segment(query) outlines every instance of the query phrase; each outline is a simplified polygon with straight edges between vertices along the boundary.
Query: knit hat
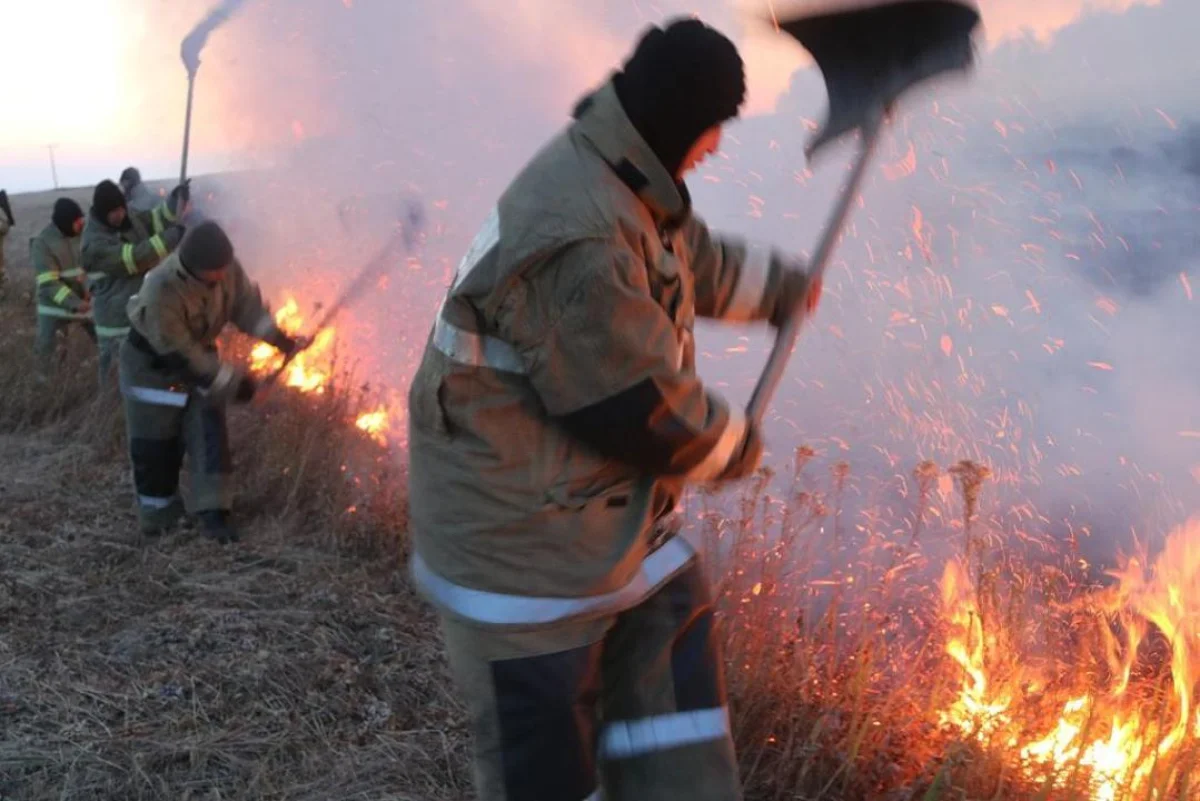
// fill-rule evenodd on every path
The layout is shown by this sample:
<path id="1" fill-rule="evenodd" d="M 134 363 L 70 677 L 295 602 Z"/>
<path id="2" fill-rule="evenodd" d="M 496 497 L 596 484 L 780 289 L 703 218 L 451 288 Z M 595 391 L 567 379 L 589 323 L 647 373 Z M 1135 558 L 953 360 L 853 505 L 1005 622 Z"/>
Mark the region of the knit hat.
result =
<path id="1" fill-rule="evenodd" d="M 135 167 L 130 166 L 126 168 L 120 175 L 119 182 L 122 185 L 136 186 L 142 182 L 140 171 Z"/>
<path id="2" fill-rule="evenodd" d="M 185 268 L 194 274 L 222 269 L 230 264 L 234 257 L 234 248 L 227 235 L 215 221 L 208 220 L 188 229 L 179 247 L 179 256 Z"/>
<path id="3" fill-rule="evenodd" d="M 106 218 L 109 213 L 118 208 L 126 206 L 126 198 L 117 185 L 110 180 L 104 180 L 97 185 L 94 192 L 92 205 L 94 213 L 102 220 Z"/>
<path id="4" fill-rule="evenodd" d="M 69 237 L 77 236 L 74 230 L 74 222 L 84 216 L 81 208 L 73 199 L 63 197 L 56 200 L 52 213 L 52 222 L 63 235 Z"/>
<path id="5" fill-rule="evenodd" d="M 674 176 L 687 153 L 704 131 L 737 115 L 746 93 L 743 62 L 734 44 L 719 32 L 696 19 L 682 19 L 671 22 L 666 28 L 650 27 L 621 71 L 614 76 L 614 84 L 621 103 L 630 120 L 667 170 Z"/>

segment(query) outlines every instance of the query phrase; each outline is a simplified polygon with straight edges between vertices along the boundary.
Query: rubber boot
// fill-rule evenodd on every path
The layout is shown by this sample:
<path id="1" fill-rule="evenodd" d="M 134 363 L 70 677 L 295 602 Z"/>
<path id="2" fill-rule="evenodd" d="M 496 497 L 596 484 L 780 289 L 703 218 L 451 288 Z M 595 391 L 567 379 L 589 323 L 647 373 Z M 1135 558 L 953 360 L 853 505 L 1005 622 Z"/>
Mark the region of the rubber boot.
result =
<path id="1" fill-rule="evenodd" d="M 205 510 L 197 514 L 204 535 L 209 538 L 221 544 L 226 544 L 240 541 L 240 537 L 236 528 L 230 521 L 230 512 L 226 510 Z"/>

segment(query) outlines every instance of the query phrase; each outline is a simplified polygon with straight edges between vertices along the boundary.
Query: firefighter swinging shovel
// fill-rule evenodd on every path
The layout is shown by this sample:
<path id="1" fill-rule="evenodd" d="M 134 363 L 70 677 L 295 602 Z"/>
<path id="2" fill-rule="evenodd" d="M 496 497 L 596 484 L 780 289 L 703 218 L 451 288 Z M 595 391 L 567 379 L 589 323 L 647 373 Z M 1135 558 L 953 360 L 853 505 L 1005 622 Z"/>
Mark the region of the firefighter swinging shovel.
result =
<path id="1" fill-rule="evenodd" d="M 810 269 L 813 286 L 822 279 L 890 110 L 903 93 L 921 83 L 942 75 L 966 71 L 973 63 L 972 33 L 980 21 L 978 10 L 960 0 L 896 0 L 884 4 L 780 19 L 777 27 L 797 40 L 812 55 L 825 80 L 829 103 L 827 118 L 805 149 L 809 158 L 826 145 L 856 130 L 860 135 L 860 147 L 848 181 L 837 200 L 815 252 Z M 749 402 L 747 416 L 759 424 L 780 382 L 804 321 L 806 301 L 801 301 L 777 334 L 773 348 Z"/>

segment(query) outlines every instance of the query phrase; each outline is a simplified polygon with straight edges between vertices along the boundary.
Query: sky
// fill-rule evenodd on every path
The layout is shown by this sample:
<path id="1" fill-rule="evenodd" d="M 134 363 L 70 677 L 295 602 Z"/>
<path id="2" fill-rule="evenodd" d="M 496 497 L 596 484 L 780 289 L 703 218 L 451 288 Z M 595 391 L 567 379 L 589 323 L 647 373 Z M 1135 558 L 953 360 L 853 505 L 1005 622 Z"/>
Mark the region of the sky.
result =
<path id="1" fill-rule="evenodd" d="M 374 77 L 416 106 L 438 102 L 437 92 L 471 95 L 498 77 L 520 83 L 519 105 L 532 124 L 560 121 L 562 107 L 619 61 L 639 29 L 668 15 L 696 13 L 734 36 L 744 48 L 750 81 L 749 113 L 769 113 L 806 58 L 799 48 L 775 35 L 768 20 L 806 3 L 777 0 L 606 0 L 583 2 L 564 0 L 408 0 L 404 4 L 385 0 L 251 0 L 244 14 L 211 38 L 197 82 L 192 161 L 198 170 L 253 166 L 287 146 L 338 127 L 327 115 L 320 89 L 335 91 L 338 76 L 330 71 L 309 27 L 315 19 L 344 35 L 358 20 L 377 19 L 381 24 L 364 31 L 379 48 L 391 44 L 404 55 L 388 52 Z M 14 191 L 49 188 L 51 144 L 61 185 L 87 184 L 137 162 L 147 175 L 168 176 L 177 169 L 182 138 L 187 77 L 178 56 L 178 43 L 205 10 L 203 3 L 159 0 L 16 0 L 6 4 L 0 47 L 10 65 L 36 65 L 29 80 L 7 80 L 3 123 L 0 127 L 0 185 Z M 1043 44 L 1085 12 L 1122 11 L 1137 0 L 984 0 L 982 6 L 990 45 L 1026 36 Z M 329 47 L 351 44 L 335 35 Z"/>
<path id="2" fill-rule="evenodd" d="M 1100 558 L 1179 523 L 1200 505 L 1200 375 L 1192 345 L 1200 336 L 1193 292 L 1200 292 L 1200 77 L 1193 32 L 1200 29 L 1200 4 L 1192 0 L 982 0 L 985 31 L 974 76 L 925 89 L 906 99 L 883 141 L 829 275 L 820 312 L 804 333 L 767 424 L 768 448 L 779 463 L 801 442 L 819 449 L 818 471 L 846 459 L 860 513 L 874 505 L 903 509 L 912 468 L 922 459 L 986 461 L 999 476 L 987 500 L 997 528 L 1012 533 L 1090 530 Z M 825 102 L 821 81 L 798 48 L 773 33 L 768 2 L 602 0 L 248 0 L 244 11 L 212 35 L 197 79 L 192 169 L 262 168 L 240 179 L 213 179 L 199 197 L 232 228 L 242 258 L 276 304 L 290 291 L 306 306 L 331 294 L 379 245 L 401 199 L 420 199 L 430 215 L 424 248 L 338 326 L 374 385 L 402 397 L 454 264 L 510 177 L 565 123 L 575 100 L 604 79 L 648 22 L 695 12 L 739 41 L 751 86 L 747 114 L 730 128 L 722 149 L 690 182 L 697 209 L 712 226 L 802 254 L 812 247 L 849 161 L 844 143 L 809 165 L 802 146 Z M 0 53 L 39 66 L 36 80 L 8 82 L 0 140 L 0 185 L 12 191 L 49 185 L 45 143 L 55 141 L 63 184 L 89 184 L 134 162 L 151 178 L 177 171 L 186 85 L 178 44 L 206 7 L 160 0 L 38 1 L 5 16 Z M 702 375 L 739 403 L 746 399 L 771 342 L 768 331 L 705 327 L 699 333 Z M 102 39 L 112 58 L 45 58 L 47 52 L 86 52 Z M 79 87 L 65 101 L 50 86 Z M 777 15 L 805 4 L 776 2 Z"/>

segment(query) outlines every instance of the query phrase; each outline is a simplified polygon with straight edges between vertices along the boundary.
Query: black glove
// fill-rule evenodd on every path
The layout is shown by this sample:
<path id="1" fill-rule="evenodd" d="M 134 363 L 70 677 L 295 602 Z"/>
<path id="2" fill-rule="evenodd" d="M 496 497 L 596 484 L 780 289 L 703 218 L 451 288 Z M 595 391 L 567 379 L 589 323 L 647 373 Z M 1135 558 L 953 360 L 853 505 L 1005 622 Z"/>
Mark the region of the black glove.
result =
<path id="1" fill-rule="evenodd" d="M 257 384 L 251 376 L 247 375 L 242 375 L 236 389 L 234 398 L 237 403 L 249 403 L 253 398 L 257 389 Z"/>
<path id="2" fill-rule="evenodd" d="M 770 324 L 776 328 L 782 327 L 792 315 L 796 314 L 801 303 L 808 295 L 811 282 L 804 263 L 798 260 L 787 260 L 783 262 L 780 278 L 780 284 L 775 305 L 769 319 Z"/>
<path id="3" fill-rule="evenodd" d="M 270 343 L 278 350 L 286 356 L 291 356 L 299 349 L 301 344 L 299 339 L 290 336 L 280 330 L 272 339 Z"/>
<path id="4" fill-rule="evenodd" d="M 178 224 L 171 224 L 165 228 L 161 235 L 160 235 L 168 250 L 172 250 L 179 245 L 186 231 L 185 226 Z"/>
<path id="5" fill-rule="evenodd" d="M 190 199 L 190 178 L 175 187 L 171 192 L 168 199 L 168 206 L 173 215 L 178 216 L 186 206 Z"/>
<path id="6" fill-rule="evenodd" d="M 718 481 L 727 481 L 740 479 L 752 475 L 760 465 L 763 453 L 763 444 L 756 424 L 748 421 L 746 432 L 740 449 L 731 459 L 722 474 L 718 477 Z"/>

